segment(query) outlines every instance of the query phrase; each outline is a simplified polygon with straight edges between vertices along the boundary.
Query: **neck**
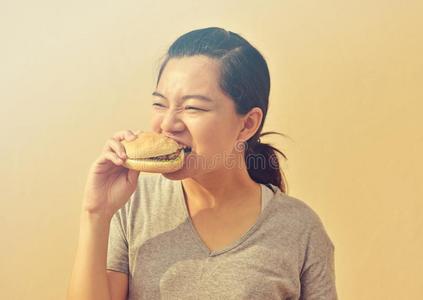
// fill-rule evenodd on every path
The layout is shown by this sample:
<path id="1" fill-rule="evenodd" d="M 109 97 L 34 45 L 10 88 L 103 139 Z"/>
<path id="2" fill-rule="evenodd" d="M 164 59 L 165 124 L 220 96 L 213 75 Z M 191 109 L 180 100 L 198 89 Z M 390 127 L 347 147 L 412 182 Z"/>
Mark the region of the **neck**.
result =
<path id="1" fill-rule="evenodd" d="M 251 179 L 246 168 L 233 168 L 231 169 L 224 168 L 199 176 L 187 178 L 182 180 L 183 187 L 187 201 L 189 200 L 191 204 L 200 209 L 210 209 L 218 211 L 223 209 L 223 208 L 232 206 L 239 202 L 245 201 L 245 199 L 251 198 L 260 195 L 260 185 Z"/>

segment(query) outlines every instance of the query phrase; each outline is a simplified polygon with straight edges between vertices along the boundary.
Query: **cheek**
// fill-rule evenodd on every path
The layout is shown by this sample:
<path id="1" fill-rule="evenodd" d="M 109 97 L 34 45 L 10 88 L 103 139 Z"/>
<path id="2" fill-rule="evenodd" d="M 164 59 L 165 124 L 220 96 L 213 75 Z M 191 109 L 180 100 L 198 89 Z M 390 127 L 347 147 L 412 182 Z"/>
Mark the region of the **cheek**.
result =
<path id="1" fill-rule="evenodd" d="M 162 117 L 156 114 L 153 114 L 153 115 L 150 122 L 150 126 L 152 131 L 156 132 L 160 132 L 160 127 L 162 119 Z"/>
<path id="2" fill-rule="evenodd" d="M 184 116 L 179 120 L 184 124 L 185 128 L 188 132 L 192 139 L 197 152 L 207 156 L 222 152 L 230 153 L 233 148 L 233 144 L 236 138 L 236 123 L 228 121 L 229 116 L 225 117 L 215 114 L 217 115 L 197 116 Z M 161 124 L 164 116 L 160 114 L 153 114 L 150 122 L 152 131 L 159 132 L 161 131 Z"/>
<path id="3" fill-rule="evenodd" d="M 205 120 L 204 121 L 192 126 L 191 133 L 194 140 L 197 145 L 197 150 L 205 155 L 225 152 L 230 153 L 233 147 L 233 144 L 236 137 L 235 132 L 235 127 L 222 121 L 222 117 L 217 119 Z"/>

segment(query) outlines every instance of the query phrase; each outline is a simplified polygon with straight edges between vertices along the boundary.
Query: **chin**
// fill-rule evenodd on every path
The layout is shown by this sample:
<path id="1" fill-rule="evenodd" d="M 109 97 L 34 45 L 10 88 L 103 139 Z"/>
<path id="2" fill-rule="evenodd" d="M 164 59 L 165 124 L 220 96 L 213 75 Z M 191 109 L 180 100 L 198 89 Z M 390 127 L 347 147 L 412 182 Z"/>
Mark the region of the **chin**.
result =
<path id="1" fill-rule="evenodd" d="M 190 177 L 190 176 L 181 170 L 177 170 L 179 171 L 176 171 L 168 173 L 162 173 L 162 176 L 170 180 L 182 180 L 186 178 Z"/>
<path id="2" fill-rule="evenodd" d="M 172 180 L 181 180 L 186 178 L 191 177 L 192 170 L 189 170 L 185 165 L 180 169 L 172 172 L 162 173 L 162 175 L 166 178 Z"/>
<path id="3" fill-rule="evenodd" d="M 172 180 L 182 180 L 188 178 L 193 178 L 198 176 L 202 176 L 208 173 L 212 173 L 212 172 L 217 170 L 216 166 L 211 161 L 210 165 L 213 167 L 207 167 L 207 164 L 196 155 L 191 154 L 186 157 L 184 165 L 181 169 L 171 172 L 161 174 L 166 178 Z"/>

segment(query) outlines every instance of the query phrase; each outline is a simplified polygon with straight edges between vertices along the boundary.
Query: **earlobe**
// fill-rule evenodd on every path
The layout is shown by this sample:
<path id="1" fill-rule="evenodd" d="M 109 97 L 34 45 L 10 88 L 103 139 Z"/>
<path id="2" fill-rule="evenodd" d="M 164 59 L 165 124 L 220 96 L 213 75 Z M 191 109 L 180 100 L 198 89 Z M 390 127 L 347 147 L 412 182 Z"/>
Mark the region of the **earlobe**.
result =
<path id="1" fill-rule="evenodd" d="M 239 140 L 243 140 L 246 141 L 254 135 L 261 124 L 262 116 L 262 112 L 260 108 L 259 107 L 255 107 L 250 110 L 250 111 L 243 119 L 243 126 L 238 137 Z"/>

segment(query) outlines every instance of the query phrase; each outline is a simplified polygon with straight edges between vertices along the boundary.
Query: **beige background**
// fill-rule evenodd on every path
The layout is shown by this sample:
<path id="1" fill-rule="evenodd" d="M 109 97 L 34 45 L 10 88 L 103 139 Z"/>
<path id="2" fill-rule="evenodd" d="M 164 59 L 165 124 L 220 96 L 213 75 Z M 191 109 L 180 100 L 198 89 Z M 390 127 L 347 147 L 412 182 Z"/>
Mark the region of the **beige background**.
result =
<path id="1" fill-rule="evenodd" d="M 320 215 L 336 247 L 336 266 L 337 286 L 340 299 L 351 300 L 372 299 L 418 299 L 423 293 L 423 229 L 422 179 L 423 125 L 421 118 L 423 110 L 423 40 L 422 1 L 328 1 L 225 1 L 0 1 L 0 64 L 1 136 L 0 287 L 1 299 L 64 299 L 76 248 L 79 210 L 88 167 L 97 156 L 106 140 L 117 130 L 148 128 L 150 94 L 153 90 L 160 59 L 172 41 L 185 32 L 201 27 L 218 26 L 242 34 L 262 52 L 269 65 L 272 82 L 270 109 L 265 130 L 277 130 L 292 138 L 269 137 L 289 158 L 282 165 L 289 181 L 289 194 L 305 201 Z"/>

